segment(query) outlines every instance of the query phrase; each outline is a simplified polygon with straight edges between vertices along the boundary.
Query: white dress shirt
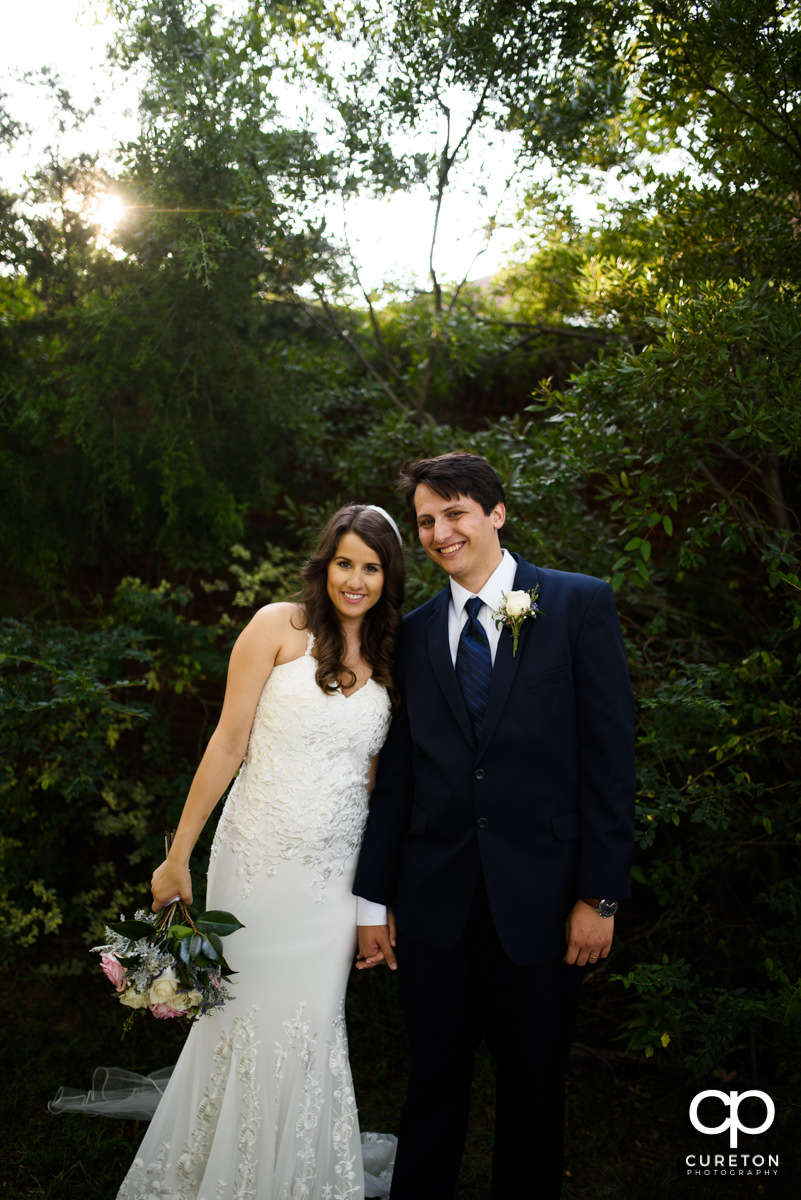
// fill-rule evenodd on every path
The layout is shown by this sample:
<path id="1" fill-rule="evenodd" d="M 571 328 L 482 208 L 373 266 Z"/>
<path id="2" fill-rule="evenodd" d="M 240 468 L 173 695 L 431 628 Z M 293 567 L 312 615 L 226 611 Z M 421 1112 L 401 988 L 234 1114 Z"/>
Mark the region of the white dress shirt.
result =
<path id="1" fill-rule="evenodd" d="M 504 549 L 501 561 L 478 593 L 469 592 L 453 579 L 450 580 L 451 597 L 448 614 L 448 635 L 452 661 L 455 666 L 459 640 L 462 629 L 469 619 L 464 606 L 472 596 L 477 594 L 483 602 L 478 617 L 487 634 L 493 665 L 501 632 L 492 619 L 492 613 L 500 606 L 503 596 L 513 589 L 517 563 L 508 551 Z M 357 924 L 362 925 L 383 925 L 387 923 L 387 911 L 384 905 L 358 897 L 357 912 Z"/>
<path id="2" fill-rule="evenodd" d="M 450 580 L 451 599 L 448 615 L 448 635 L 452 661 L 455 667 L 459 640 L 463 628 L 469 619 L 465 610 L 466 602 L 476 594 L 483 602 L 483 607 L 479 610 L 478 620 L 485 630 L 488 638 L 492 663 L 494 663 L 501 631 L 492 619 L 492 614 L 500 605 L 504 595 L 513 589 L 517 563 L 508 551 L 504 549 L 501 562 L 477 594 L 469 592 L 453 579 Z"/>

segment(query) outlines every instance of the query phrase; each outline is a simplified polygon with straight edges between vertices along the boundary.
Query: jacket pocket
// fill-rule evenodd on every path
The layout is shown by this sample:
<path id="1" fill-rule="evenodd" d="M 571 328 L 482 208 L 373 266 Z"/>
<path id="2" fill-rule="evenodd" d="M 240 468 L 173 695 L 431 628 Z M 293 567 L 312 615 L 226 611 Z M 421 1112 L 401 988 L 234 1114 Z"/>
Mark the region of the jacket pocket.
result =
<path id="1" fill-rule="evenodd" d="M 574 840 L 578 838 L 579 834 L 579 816 L 578 812 L 569 812 L 567 813 L 560 813 L 552 815 L 552 830 L 557 840 L 564 841 Z"/>
<path id="2" fill-rule="evenodd" d="M 533 674 L 523 678 L 520 682 L 525 689 L 533 689 L 557 684 L 571 677 L 572 669 L 569 665 L 542 672 Z"/>

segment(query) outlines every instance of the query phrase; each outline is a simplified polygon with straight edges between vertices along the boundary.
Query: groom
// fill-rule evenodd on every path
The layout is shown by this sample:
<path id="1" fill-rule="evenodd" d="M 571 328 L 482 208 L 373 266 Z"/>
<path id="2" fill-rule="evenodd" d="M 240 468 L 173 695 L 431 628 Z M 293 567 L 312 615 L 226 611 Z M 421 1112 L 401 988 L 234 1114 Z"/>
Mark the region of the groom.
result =
<path id="1" fill-rule="evenodd" d="M 354 888 L 360 899 L 360 968 L 396 964 L 410 1044 L 408 1093 L 401 1120 L 391 1200 L 450 1200 L 464 1149 L 475 1047 L 484 1037 L 496 1062 L 496 1113 L 491 1196 L 551 1200 L 561 1193 L 563 1166 L 564 1076 L 583 968 L 608 956 L 618 901 L 628 897 L 634 809 L 633 705 L 620 629 L 610 586 L 597 578 L 536 567 L 501 548 L 506 503 L 502 484 L 487 461 L 465 452 L 406 464 L 400 481 L 425 551 L 449 576 L 449 586 L 406 618 L 397 660 L 402 701 L 381 757 Z M 516 652 L 511 627 L 497 628 L 492 616 L 509 592 L 536 590 L 538 609 L 521 618 Z M 382 905 L 392 906 L 397 924 L 397 964 L 394 944 Z"/>

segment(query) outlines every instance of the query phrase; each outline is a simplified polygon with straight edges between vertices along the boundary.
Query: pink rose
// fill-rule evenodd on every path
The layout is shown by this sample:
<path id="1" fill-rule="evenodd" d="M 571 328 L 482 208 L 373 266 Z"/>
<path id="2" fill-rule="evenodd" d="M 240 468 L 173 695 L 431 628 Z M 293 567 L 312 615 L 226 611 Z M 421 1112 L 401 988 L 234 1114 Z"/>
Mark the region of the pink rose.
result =
<path id="1" fill-rule="evenodd" d="M 148 1011 L 156 1018 L 165 1019 L 186 1016 L 186 1011 L 181 1009 L 177 1009 L 165 1003 L 148 1004 Z"/>
<path id="2" fill-rule="evenodd" d="M 115 987 L 118 992 L 123 990 L 125 983 L 125 969 L 116 957 L 112 954 L 101 954 L 101 965 L 105 974 Z"/>

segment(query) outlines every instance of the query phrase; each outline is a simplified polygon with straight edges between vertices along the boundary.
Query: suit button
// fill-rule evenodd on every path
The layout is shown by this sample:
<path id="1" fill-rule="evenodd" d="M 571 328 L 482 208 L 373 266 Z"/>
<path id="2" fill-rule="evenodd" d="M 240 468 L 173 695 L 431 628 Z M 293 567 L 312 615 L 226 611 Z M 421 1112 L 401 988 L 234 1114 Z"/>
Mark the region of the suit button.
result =
<path id="1" fill-rule="evenodd" d="M 487 827 L 488 823 L 488 819 L 484 817 L 480 817 L 477 822 L 479 828 L 483 828 Z"/>
<path id="2" fill-rule="evenodd" d="M 486 774 L 484 770 L 479 768 L 474 773 L 474 778 L 479 781 L 484 779 Z"/>

